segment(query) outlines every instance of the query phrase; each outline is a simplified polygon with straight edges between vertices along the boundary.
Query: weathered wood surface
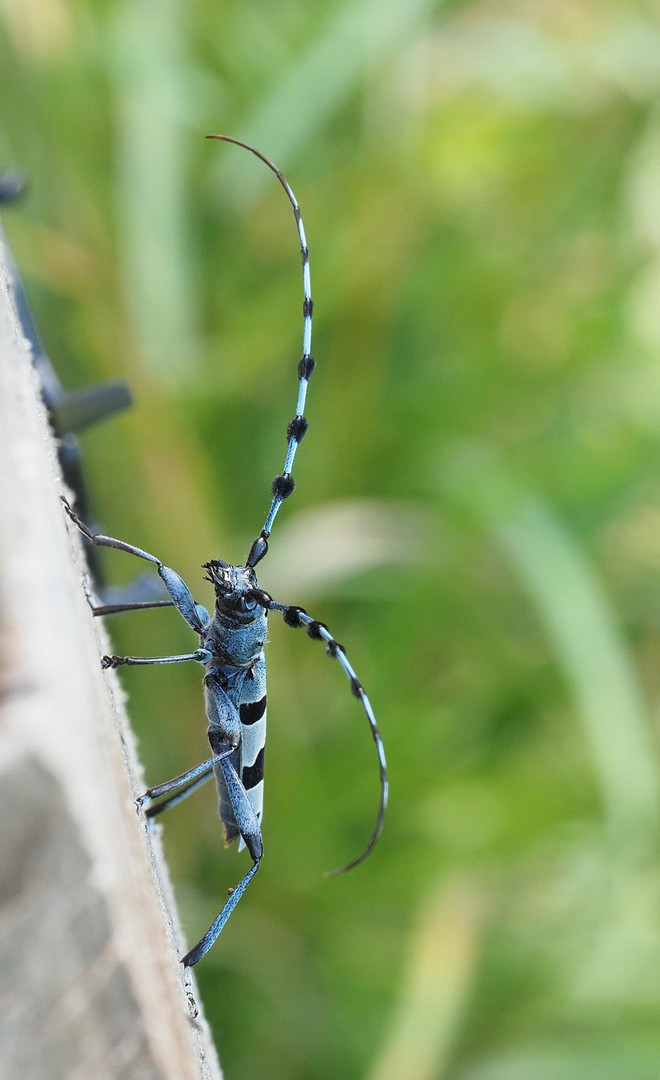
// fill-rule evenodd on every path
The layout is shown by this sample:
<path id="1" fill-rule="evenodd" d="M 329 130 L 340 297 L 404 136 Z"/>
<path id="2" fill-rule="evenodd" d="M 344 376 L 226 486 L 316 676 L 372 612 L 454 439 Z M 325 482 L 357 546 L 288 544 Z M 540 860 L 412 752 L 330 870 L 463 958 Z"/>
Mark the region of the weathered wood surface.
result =
<path id="1" fill-rule="evenodd" d="M 69 530 L 57 496 L 62 489 L 53 440 L 49 433 L 29 355 L 13 307 L 0 253 L 0 762 L 0 1077 L 15 1080 L 217 1080 L 221 1075 L 208 1029 L 202 1017 L 191 1016 L 177 958 L 184 949 L 158 839 L 137 818 L 133 800 L 145 787 L 116 675 L 100 671 L 99 655 L 110 650 L 100 620 L 93 620 L 80 584 L 84 568 L 79 538 Z"/>

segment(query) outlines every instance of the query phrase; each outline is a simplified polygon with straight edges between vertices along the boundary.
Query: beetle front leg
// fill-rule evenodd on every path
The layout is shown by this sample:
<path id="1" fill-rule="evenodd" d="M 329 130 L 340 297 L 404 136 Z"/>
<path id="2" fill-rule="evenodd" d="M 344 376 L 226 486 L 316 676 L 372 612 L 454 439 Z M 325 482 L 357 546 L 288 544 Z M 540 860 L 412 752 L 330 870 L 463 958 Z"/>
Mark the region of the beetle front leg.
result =
<path id="1" fill-rule="evenodd" d="M 211 621 L 208 612 L 200 605 L 196 604 L 187 585 L 178 573 L 166 565 L 156 556 L 136 546 L 103 534 L 95 533 L 77 516 L 64 496 L 59 496 L 68 516 L 79 531 L 94 545 L 108 547 L 126 552 L 155 565 L 158 573 L 172 599 L 174 605 L 191 628 L 201 634 L 207 629 Z"/>

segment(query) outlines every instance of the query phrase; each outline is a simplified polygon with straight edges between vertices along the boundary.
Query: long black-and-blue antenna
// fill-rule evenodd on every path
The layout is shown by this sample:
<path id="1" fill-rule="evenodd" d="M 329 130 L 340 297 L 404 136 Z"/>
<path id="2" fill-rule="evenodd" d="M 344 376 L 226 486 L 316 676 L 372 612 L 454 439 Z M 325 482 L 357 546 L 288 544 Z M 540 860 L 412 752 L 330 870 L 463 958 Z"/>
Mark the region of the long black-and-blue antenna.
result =
<path id="1" fill-rule="evenodd" d="M 272 484 L 272 502 L 264 525 L 259 535 L 252 544 L 246 563 L 248 567 L 254 568 L 265 555 L 268 549 L 268 541 L 275 518 L 282 503 L 294 491 L 295 483 L 292 475 L 293 463 L 298 446 L 307 431 L 308 423 L 304 413 L 308 383 L 315 366 L 315 361 L 311 355 L 312 321 L 313 307 L 308 247 L 299 205 L 291 187 L 281 171 L 261 152 L 253 146 L 227 135 L 208 135 L 207 137 L 235 144 L 249 151 L 262 161 L 276 176 L 284 189 L 292 206 L 297 228 L 302 258 L 303 282 L 303 343 L 302 356 L 298 364 L 299 385 L 296 414 L 287 426 L 288 447 L 282 473 L 275 477 Z"/>

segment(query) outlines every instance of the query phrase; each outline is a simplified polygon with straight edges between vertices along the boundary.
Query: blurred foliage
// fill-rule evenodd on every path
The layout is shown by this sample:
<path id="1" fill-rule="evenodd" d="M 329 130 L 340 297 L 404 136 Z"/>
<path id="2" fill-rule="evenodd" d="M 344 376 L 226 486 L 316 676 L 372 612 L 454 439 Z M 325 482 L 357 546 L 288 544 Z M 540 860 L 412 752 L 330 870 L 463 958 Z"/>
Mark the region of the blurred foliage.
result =
<path id="1" fill-rule="evenodd" d="M 266 515 L 269 479 L 281 468 L 300 345 L 300 272 L 291 210 L 268 170 L 236 148 L 203 141 L 209 130 L 253 140 L 284 169 L 300 201 L 310 243 L 318 362 L 309 396 L 310 431 L 296 464 L 298 491 L 281 513 L 259 581 L 277 597 L 304 605 L 333 628 L 371 694 L 391 767 L 391 809 L 380 846 L 364 866 L 344 878 L 321 881 L 322 871 L 351 857 L 367 837 L 378 800 L 373 746 L 340 672 L 317 646 L 272 620 L 269 654 L 269 735 L 264 866 L 219 942 L 197 972 L 229 1080 L 395 1079 L 436 1080 L 649 1080 L 658 1076 L 660 990 L 657 705 L 660 688 L 660 25 L 656 5 L 618 0 L 348 1 L 321 5 L 155 0 L 4 0 L 0 40 L 0 163 L 26 171 L 31 192 L 4 217 L 48 349 L 66 386 L 124 374 L 136 390 L 136 410 L 85 437 L 83 451 L 105 529 L 157 552 L 206 597 L 198 564 L 213 555 L 240 561 Z M 149 781 L 161 781 L 206 756 L 198 668 L 180 666 L 125 672 Z M 246 856 L 224 851 L 210 789 L 168 815 L 165 834 L 189 938 L 196 940 L 246 866 Z M 159 653 L 189 649 L 190 632 L 170 611 L 113 622 L 117 652 Z M 109 553 L 108 574 L 117 582 L 136 572 L 119 553 Z"/>

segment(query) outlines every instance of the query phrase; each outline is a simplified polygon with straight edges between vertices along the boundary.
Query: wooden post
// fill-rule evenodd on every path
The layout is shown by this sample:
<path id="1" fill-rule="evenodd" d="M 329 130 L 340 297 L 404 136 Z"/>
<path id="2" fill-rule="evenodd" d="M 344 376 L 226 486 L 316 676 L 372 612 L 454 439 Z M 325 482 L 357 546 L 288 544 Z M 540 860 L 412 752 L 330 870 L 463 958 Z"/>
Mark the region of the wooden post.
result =
<path id="1" fill-rule="evenodd" d="M 110 649 L 100 620 L 92 617 L 81 586 L 85 564 L 78 536 L 69 528 L 59 500 L 63 484 L 30 355 L 13 307 L 0 245 L 0 972 L 0 1076 L 38 1080 L 220 1080 L 221 1074 L 209 1030 L 201 1015 L 192 1016 L 178 958 L 185 950 L 159 841 L 136 815 L 134 799 L 145 787 L 116 674 L 101 671 L 99 656 Z"/>

